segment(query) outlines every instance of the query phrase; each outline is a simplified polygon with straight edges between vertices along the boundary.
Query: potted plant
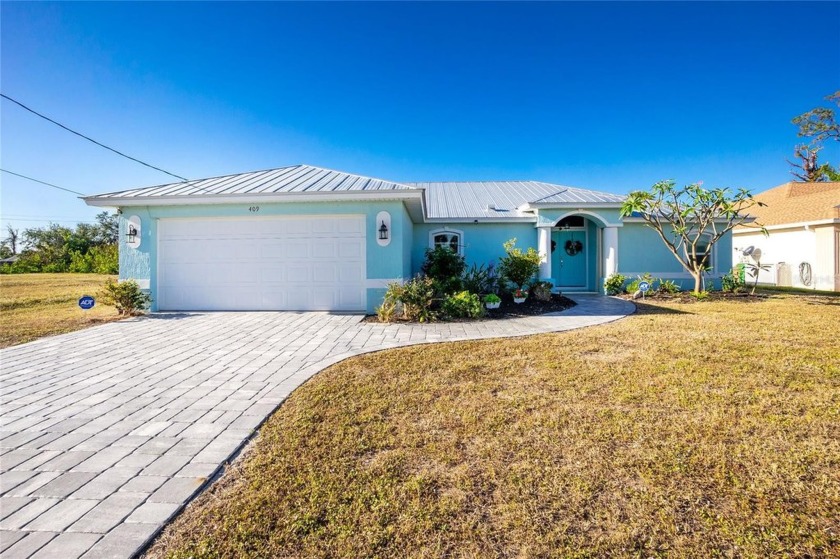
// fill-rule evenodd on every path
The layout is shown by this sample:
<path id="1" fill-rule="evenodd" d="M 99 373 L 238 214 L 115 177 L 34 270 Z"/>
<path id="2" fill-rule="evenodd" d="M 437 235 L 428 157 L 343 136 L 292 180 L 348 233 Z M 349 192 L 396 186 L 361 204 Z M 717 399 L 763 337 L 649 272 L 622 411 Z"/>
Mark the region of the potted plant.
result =
<path id="1" fill-rule="evenodd" d="M 513 294 L 513 298 L 515 303 L 519 304 L 524 303 L 528 295 L 527 291 L 521 289 L 517 289 Z"/>
<path id="2" fill-rule="evenodd" d="M 484 297 L 483 300 L 486 308 L 491 310 L 494 309 L 498 309 L 502 300 L 497 295 L 493 294 L 489 294 Z"/>

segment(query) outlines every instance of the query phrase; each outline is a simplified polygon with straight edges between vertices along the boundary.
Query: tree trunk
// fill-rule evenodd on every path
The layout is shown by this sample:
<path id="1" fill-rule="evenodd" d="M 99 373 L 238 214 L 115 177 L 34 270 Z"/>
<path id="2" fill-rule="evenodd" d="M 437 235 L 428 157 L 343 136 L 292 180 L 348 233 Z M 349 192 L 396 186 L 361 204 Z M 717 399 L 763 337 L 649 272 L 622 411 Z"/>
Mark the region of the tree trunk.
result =
<path id="1" fill-rule="evenodd" d="M 695 282 L 694 293 L 700 293 L 702 289 L 702 271 L 692 271 L 691 274 Z"/>

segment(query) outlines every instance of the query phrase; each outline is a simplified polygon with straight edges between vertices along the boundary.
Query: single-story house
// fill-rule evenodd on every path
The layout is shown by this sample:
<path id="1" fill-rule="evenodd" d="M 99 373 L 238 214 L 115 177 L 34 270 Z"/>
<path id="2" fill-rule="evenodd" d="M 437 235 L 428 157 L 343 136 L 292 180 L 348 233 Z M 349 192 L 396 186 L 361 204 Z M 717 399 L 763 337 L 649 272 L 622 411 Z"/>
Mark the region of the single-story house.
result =
<path id="1" fill-rule="evenodd" d="M 749 213 L 769 232 L 766 236 L 754 228 L 738 227 L 733 230 L 734 262 L 747 262 L 751 259 L 744 254 L 745 249 L 761 249 L 760 263 L 771 265 L 769 270 L 761 272 L 758 279 L 760 283 L 834 291 L 840 291 L 840 182 L 789 182 L 756 195 L 755 199 L 767 205 L 752 208 Z"/>
<path id="2" fill-rule="evenodd" d="M 498 262 L 505 241 L 516 237 L 518 248 L 534 247 L 544 256 L 539 275 L 564 292 L 601 292 L 605 278 L 617 271 L 631 277 L 647 272 L 692 287 L 691 279 L 653 231 L 639 218 L 619 216 L 624 196 L 534 181 L 450 182 L 405 183 L 376 179 L 305 165 L 295 166 L 128 190 L 83 198 L 88 205 L 118 208 L 120 214 L 120 279 L 135 279 L 153 298 L 153 310 L 303 310 L 372 311 L 381 303 L 387 283 L 408 279 L 420 271 L 426 248 L 444 245 L 463 255 L 469 265 Z M 712 250 L 713 277 L 731 269 L 731 238 L 727 235 Z"/>

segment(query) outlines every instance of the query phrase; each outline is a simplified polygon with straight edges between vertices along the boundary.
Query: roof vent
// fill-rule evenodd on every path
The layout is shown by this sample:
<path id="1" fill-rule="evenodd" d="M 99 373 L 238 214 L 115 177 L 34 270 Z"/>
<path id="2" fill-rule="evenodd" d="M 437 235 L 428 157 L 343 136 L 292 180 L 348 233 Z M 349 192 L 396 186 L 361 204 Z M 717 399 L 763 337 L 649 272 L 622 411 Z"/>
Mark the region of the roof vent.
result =
<path id="1" fill-rule="evenodd" d="M 490 204 L 486 206 L 486 211 L 493 211 L 497 210 L 496 206 L 492 204 Z"/>

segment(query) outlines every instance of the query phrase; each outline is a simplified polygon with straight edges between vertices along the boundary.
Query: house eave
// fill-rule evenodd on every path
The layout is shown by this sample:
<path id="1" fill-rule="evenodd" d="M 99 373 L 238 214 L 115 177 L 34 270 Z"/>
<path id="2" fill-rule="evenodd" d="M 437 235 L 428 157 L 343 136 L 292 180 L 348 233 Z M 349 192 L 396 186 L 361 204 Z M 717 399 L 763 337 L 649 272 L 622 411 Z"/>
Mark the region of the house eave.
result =
<path id="1" fill-rule="evenodd" d="M 128 197 L 110 196 L 90 196 L 80 198 L 88 205 L 98 207 L 129 207 L 203 205 L 270 203 L 315 202 L 375 200 L 379 201 L 396 200 L 418 200 L 424 205 L 422 189 L 407 191 L 369 191 L 290 193 L 238 194 L 228 195 L 218 195 L 200 196 L 196 195 L 174 196 L 132 196 Z"/>
<path id="2" fill-rule="evenodd" d="M 627 217 L 622 217 L 622 221 L 626 223 L 647 223 L 642 217 L 629 216 L 625 216 Z M 715 223 L 729 223 L 730 220 L 723 218 L 711 220 Z M 749 218 L 744 220 L 745 223 L 750 223 L 754 221 L 754 218 Z"/>
<path id="3" fill-rule="evenodd" d="M 430 223 L 535 223 L 538 219 L 535 217 L 477 217 L 462 217 L 450 218 L 444 217 L 426 218 L 425 222 Z"/>
<path id="4" fill-rule="evenodd" d="M 828 219 L 800 222 L 783 224 L 779 224 L 764 226 L 764 229 L 770 231 L 775 230 L 808 228 L 818 226 L 833 225 L 840 225 L 840 218 L 830 218 Z M 741 227 L 733 229 L 733 234 L 738 235 L 751 234 L 761 230 L 754 228 L 739 228 Z"/>
<path id="5" fill-rule="evenodd" d="M 518 208 L 521 211 L 544 209 L 561 209 L 565 210 L 574 209 L 592 209 L 596 208 L 615 209 L 621 208 L 623 204 L 619 203 L 589 202 L 580 202 L 578 203 L 568 202 L 562 203 L 528 203 L 524 204 Z"/>

